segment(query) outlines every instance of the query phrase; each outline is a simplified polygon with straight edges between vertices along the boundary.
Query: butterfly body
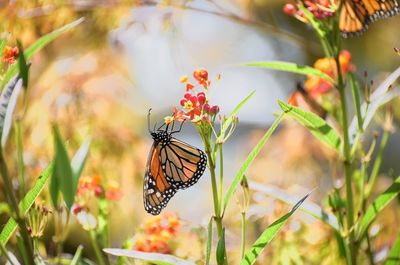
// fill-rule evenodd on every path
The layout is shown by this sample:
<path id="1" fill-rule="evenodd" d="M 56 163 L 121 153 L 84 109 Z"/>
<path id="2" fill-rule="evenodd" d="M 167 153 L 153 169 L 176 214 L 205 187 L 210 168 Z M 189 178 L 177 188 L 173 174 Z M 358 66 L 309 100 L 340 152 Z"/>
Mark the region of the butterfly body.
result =
<path id="1" fill-rule="evenodd" d="M 195 184 L 204 173 L 207 163 L 207 157 L 203 151 L 173 137 L 173 133 L 181 131 L 169 132 L 168 127 L 164 130 L 159 129 L 156 131 L 151 131 L 150 133 L 154 141 L 149 156 L 145 173 L 143 191 L 144 207 L 147 212 L 154 215 L 158 215 L 178 190 L 187 188 Z"/>

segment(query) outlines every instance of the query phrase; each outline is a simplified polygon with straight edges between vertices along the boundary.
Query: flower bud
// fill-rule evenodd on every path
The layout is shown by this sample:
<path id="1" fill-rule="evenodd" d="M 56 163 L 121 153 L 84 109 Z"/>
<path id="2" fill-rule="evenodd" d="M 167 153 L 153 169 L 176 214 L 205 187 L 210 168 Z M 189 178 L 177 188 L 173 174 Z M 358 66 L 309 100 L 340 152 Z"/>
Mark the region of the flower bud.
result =
<path id="1" fill-rule="evenodd" d="M 283 11 L 285 14 L 293 16 L 296 13 L 297 9 L 294 4 L 288 3 L 284 5 L 283 10 Z"/>

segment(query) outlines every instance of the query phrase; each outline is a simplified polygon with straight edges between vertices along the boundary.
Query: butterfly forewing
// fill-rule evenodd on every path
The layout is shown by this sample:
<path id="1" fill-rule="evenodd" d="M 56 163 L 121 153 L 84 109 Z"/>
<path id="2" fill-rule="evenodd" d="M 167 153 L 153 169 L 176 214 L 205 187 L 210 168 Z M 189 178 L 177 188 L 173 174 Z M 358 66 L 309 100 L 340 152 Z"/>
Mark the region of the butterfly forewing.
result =
<path id="1" fill-rule="evenodd" d="M 207 159 L 205 153 L 201 150 L 175 138 L 171 138 L 167 145 L 159 146 L 160 160 L 168 182 L 178 189 L 185 189 L 195 184 L 204 173 L 207 163 Z"/>
<path id="2" fill-rule="evenodd" d="M 159 152 L 157 147 L 157 143 L 154 143 L 151 149 L 148 161 L 144 179 L 143 195 L 144 203 L 144 207 L 147 212 L 154 215 L 158 215 L 161 211 L 167 204 L 171 197 L 176 193 L 176 189 L 168 182 L 162 168 L 159 158 Z"/>
<path id="3" fill-rule="evenodd" d="M 379 19 L 388 17 L 393 16 L 400 13 L 400 9 L 398 0 L 343 0 L 341 11 L 340 10 L 339 27 L 341 32 L 344 37 L 355 36 L 359 35 L 365 31 L 370 23 Z"/>

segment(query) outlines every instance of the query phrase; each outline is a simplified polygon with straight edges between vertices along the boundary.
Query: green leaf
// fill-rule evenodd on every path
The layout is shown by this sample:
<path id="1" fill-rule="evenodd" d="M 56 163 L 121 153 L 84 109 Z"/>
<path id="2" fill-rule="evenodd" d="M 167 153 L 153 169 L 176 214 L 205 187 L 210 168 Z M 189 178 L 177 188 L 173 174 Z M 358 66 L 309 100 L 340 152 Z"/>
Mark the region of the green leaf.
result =
<path id="1" fill-rule="evenodd" d="M 230 186 L 224 198 L 224 203 L 223 212 L 225 212 L 225 210 L 231 198 L 237 187 L 240 183 L 244 175 L 248 169 L 268 140 L 279 124 L 282 119 L 285 113 L 281 113 L 280 115 L 274 122 L 261 139 L 249 154 L 244 162 L 236 174 L 233 181 Z"/>
<path id="2" fill-rule="evenodd" d="M 1 93 L 0 100 L 0 125 L 1 143 L 2 147 L 4 147 L 8 139 L 9 134 L 11 130 L 13 118 L 13 114 L 17 103 L 18 97 L 22 89 L 22 80 L 17 74 L 5 87 Z"/>
<path id="3" fill-rule="evenodd" d="M 153 264 L 160 265 L 195 265 L 195 263 L 191 261 L 181 259 L 171 255 L 155 253 L 151 253 L 131 250 L 123 249 L 110 248 L 106 248 L 102 250 L 109 254 L 116 256 L 120 256 L 137 259 L 148 261 Z"/>
<path id="4" fill-rule="evenodd" d="M 283 111 L 288 115 L 293 118 L 298 122 L 305 127 L 318 139 L 338 152 L 340 152 L 340 143 L 341 141 L 339 137 L 332 127 L 327 124 L 324 119 L 321 118 L 312 112 L 308 112 L 299 108 L 293 106 L 289 104 L 279 101 L 278 103 Z"/>
<path id="5" fill-rule="evenodd" d="M 226 260 L 226 256 L 225 239 L 225 227 L 222 231 L 222 235 L 217 244 L 216 255 L 217 264 L 222 265 L 220 264 L 225 264 Z"/>
<path id="6" fill-rule="evenodd" d="M 349 72 L 351 86 L 353 99 L 354 106 L 356 114 L 358 127 L 359 131 L 363 131 L 363 121 L 361 111 L 361 107 L 360 90 L 359 85 L 354 76 L 353 73 Z"/>
<path id="7" fill-rule="evenodd" d="M 258 239 L 254 243 L 250 249 L 246 253 L 244 258 L 241 260 L 240 265 L 250 265 L 255 263 L 258 256 L 263 251 L 266 246 L 275 236 L 286 223 L 291 216 L 299 207 L 306 199 L 310 194 L 308 194 L 299 201 L 294 206 L 290 212 L 283 216 L 267 227 Z"/>
<path id="8" fill-rule="evenodd" d="M 90 145 L 90 139 L 86 139 L 82 144 L 71 161 L 71 165 L 73 178 L 73 193 L 75 196 L 79 180 L 86 162 L 89 151 Z"/>
<path id="9" fill-rule="evenodd" d="M 400 234 L 399 234 L 387 257 L 385 262 L 384 265 L 399 265 L 400 263 Z"/>
<path id="10" fill-rule="evenodd" d="M 283 202 L 291 205 L 295 204 L 297 200 L 296 196 L 294 196 L 283 190 L 275 186 L 270 184 L 260 183 L 252 181 L 250 183 L 250 187 L 252 190 L 260 192 L 277 199 Z M 332 214 L 325 211 L 318 205 L 312 202 L 305 202 L 298 208 L 302 211 L 312 216 L 329 225 L 338 232 L 339 226 L 336 217 Z"/>
<path id="11" fill-rule="evenodd" d="M 28 88 L 29 70 L 30 65 L 28 65 L 26 60 L 23 47 L 19 40 L 17 40 L 17 44 L 19 51 L 18 61 L 19 69 L 19 74 L 23 81 L 23 86 L 26 90 Z"/>
<path id="12" fill-rule="evenodd" d="M 206 263 L 204 264 L 209 265 L 210 263 L 211 250 L 212 244 L 212 238 L 213 232 L 212 230 L 213 218 L 210 218 L 210 220 L 208 226 L 207 232 L 208 232 L 207 240 L 206 257 Z"/>
<path id="13" fill-rule="evenodd" d="M 55 179 L 58 185 L 57 192 L 61 191 L 62 194 L 67 207 L 69 209 L 71 208 L 74 202 L 74 194 L 75 196 L 73 185 L 74 180 L 71 166 L 70 161 L 68 157 L 67 151 L 65 147 L 57 126 L 53 125 L 53 131 L 54 143 L 56 152 L 55 157 L 55 167 L 52 178 Z"/>
<path id="14" fill-rule="evenodd" d="M 84 21 L 84 17 L 79 19 L 72 22 L 40 38 L 28 48 L 26 50 L 24 53 L 26 60 L 30 59 L 35 54 L 48 44 L 57 38 L 64 33 L 70 30 L 78 25 L 82 22 Z M 16 75 L 19 68 L 19 62 L 16 62 L 10 66 L 8 70 L 5 74 L 0 87 L 4 87 L 5 84 L 15 75 Z"/>
<path id="15" fill-rule="evenodd" d="M 79 245 L 70 264 L 71 265 L 76 265 L 80 264 L 83 248 L 83 246 L 81 245 Z"/>
<path id="16" fill-rule="evenodd" d="M 250 94 L 237 105 L 230 115 L 223 124 L 222 127 L 220 135 L 224 135 L 226 131 L 229 127 L 233 120 L 233 118 L 243 106 L 255 93 L 255 91 L 252 91 Z"/>
<path id="17" fill-rule="evenodd" d="M 59 183 L 57 178 L 56 178 L 53 173 L 53 176 L 50 181 L 49 187 L 49 191 L 53 206 L 57 209 L 59 205 Z"/>
<path id="18" fill-rule="evenodd" d="M 262 61 L 258 62 L 251 62 L 243 64 L 246 66 L 249 66 L 261 68 L 266 68 L 275 70 L 288 72 L 300 74 L 305 75 L 311 75 L 319 77 L 333 84 L 334 84 L 334 81 L 330 76 L 323 72 L 319 70 L 309 66 L 302 66 L 294 63 L 281 61 Z"/>
<path id="19" fill-rule="evenodd" d="M 357 239 L 361 239 L 364 234 L 380 212 L 400 193 L 400 177 L 398 177 L 392 185 L 385 191 L 374 200 L 367 209 L 362 219 L 361 220 L 359 229 L 357 235 Z"/>
<path id="20" fill-rule="evenodd" d="M 54 166 L 52 162 L 42 173 L 38 178 L 35 184 L 31 190 L 26 194 L 23 200 L 19 203 L 19 207 L 22 213 L 26 215 L 36 199 L 39 195 L 43 189 L 48 179 L 52 173 Z M 11 236 L 17 228 L 17 224 L 14 219 L 10 218 L 2 230 L 0 234 L 0 242 L 5 246 Z"/>

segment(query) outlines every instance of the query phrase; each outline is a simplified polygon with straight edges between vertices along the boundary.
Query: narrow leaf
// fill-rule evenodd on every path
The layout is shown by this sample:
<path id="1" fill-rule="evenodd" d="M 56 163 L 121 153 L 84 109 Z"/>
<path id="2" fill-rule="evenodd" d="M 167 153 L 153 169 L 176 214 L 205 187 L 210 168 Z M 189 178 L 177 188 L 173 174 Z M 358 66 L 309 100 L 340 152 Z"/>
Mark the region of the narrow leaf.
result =
<path id="1" fill-rule="evenodd" d="M 248 169 L 268 140 L 279 124 L 282 119 L 285 113 L 281 113 L 280 115 L 274 122 L 261 139 L 247 157 L 246 159 L 236 174 L 233 181 L 230 186 L 224 198 L 224 203 L 223 212 L 224 212 L 231 198 L 237 187 L 240 183 L 244 175 Z"/>
<path id="2" fill-rule="evenodd" d="M 222 235 L 217 244 L 216 254 L 217 264 L 224 264 L 226 259 L 225 239 L 225 229 L 222 230 Z"/>
<path id="3" fill-rule="evenodd" d="M 4 120 L 3 130 L 1 136 L 1 146 L 4 148 L 8 140 L 9 134 L 10 134 L 13 122 L 13 116 L 18 100 L 20 93 L 21 95 L 22 89 L 22 81 L 20 78 L 12 92 L 12 93 L 8 103 Z"/>
<path id="4" fill-rule="evenodd" d="M 48 179 L 52 173 L 54 166 L 52 162 L 42 173 L 38 178 L 35 184 L 31 190 L 26 194 L 24 198 L 19 204 L 20 209 L 23 214 L 27 214 L 30 208 L 43 189 Z M 10 218 L 2 230 L 0 234 L 0 242 L 5 246 L 8 241 L 16 229 L 17 228 L 17 224 L 14 219 Z"/>
<path id="5" fill-rule="evenodd" d="M 53 175 L 53 179 L 57 179 L 59 191 L 61 191 L 66 205 L 69 209 L 72 207 L 74 200 L 73 175 L 71 166 L 67 151 L 64 145 L 60 134 L 58 129 L 56 125 L 53 125 L 53 131 L 54 143 L 56 152 L 55 157 L 55 167 Z"/>
<path id="6" fill-rule="evenodd" d="M 289 72 L 298 74 L 307 75 L 311 75 L 319 77 L 333 84 L 335 82 L 334 81 L 330 76 L 323 72 L 319 70 L 309 66 L 304 66 L 289 62 L 279 61 L 261 61 L 259 62 L 252 62 L 246 63 L 243 65 L 248 66 L 262 68 L 266 68 L 274 70 Z"/>
<path id="7" fill-rule="evenodd" d="M 339 152 L 340 150 L 340 138 L 331 126 L 330 126 L 321 118 L 312 112 L 308 112 L 299 108 L 293 106 L 289 104 L 279 101 L 279 104 L 282 110 L 287 114 L 309 130 L 315 137 L 330 147 L 334 149 Z"/>
<path id="8" fill-rule="evenodd" d="M 310 194 L 308 194 L 299 201 L 294 206 L 290 212 L 283 216 L 267 227 L 261 235 L 255 242 L 245 255 L 245 256 L 241 261 L 240 265 L 250 265 L 255 263 L 258 256 L 263 251 L 266 246 L 275 236 L 286 223 L 291 216 L 299 207 L 306 199 Z"/>
<path id="9" fill-rule="evenodd" d="M 357 236 L 360 240 L 364 234 L 380 212 L 400 193 L 400 177 L 398 177 L 392 185 L 385 191 L 375 199 L 367 209 L 362 219 L 361 218 L 360 227 Z"/>
<path id="10" fill-rule="evenodd" d="M 233 118 L 239 111 L 243 106 L 255 93 L 255 91 L 252 91 L 250 94 L 237 105 L 230 115 L 223 124 L 220 135 L 224 135 L 226 131 L 229 127 L 233 120 Z"/>
<path id="11" fill-rule="evenodd" d="M 387 257 L 385 262 L 384 265 L 396 265 L 400 264 L 400 234 L 399 234 Z"/>
<path id="12" fill-rule="evenodd" d="M 206 251 L 206 263 L 204 264 L 209 265 L 210 263 L 211 250 L 212 244 L 212 238 L 213 232 L 212 230 L 213 218 L 210 218 L 210 220 L 208 226 L 207 246 Z"/>
<path id="13" fill-rule="evenodd" d="M 23 81 L 23 86 L 26 90 L 28 87 L 29 69 L 30 66 L 27 63 L 25 56 L 23 47 L 19 40 L 17 40 L 17 44 L 19 51 L 18 61 L 19 69 L 19 74 Z"/>
<path id="14" fill-rule="evenodd" d="M 17 75 L 16 75 L 9 82 L 2 91 L 0 97 L 0 134 L 3 134 L 5 121 L 6 116 L 8 107 L 14 90 L 17 88 L 22 86 L 22 82 L 21 78 Z"/>
<path id="15" fill-rule="evenodd" d="M 75 195 L 77 188 L 79 180 L 86 162 L 89 151 L 90 145 L 90 139 L 86 139 L 82 144 L 71 161 L 71 165 L 73 178 L 73 194 Z"/>
<path id="16" fill-rule="evenodd" d="M 365 113 L 364 116 L 363 130 L 365 130 L 368 126 L 372 120 L 375 114 L 379 107 L 394 99 L 395 98 L 400 96 L 400 90 L 399 86 L 395 87 L 391 87 L 400 76 L 400 66 L 395 71 L 390 74 L 382 83 L 380 83 L 376 90 L 371 94 L 370 99 L 370 105 L 364 102 L 361 107 L 361 113 Z M 353 143 L 356 137 L 358 128 L 358 124 L 357 117 L 354 117 L 349 127 L 350 142 Z"/>
<path id="17" fill-rule="evenodd" d="M 44 36 L 40 38 L 28 48 L 25 51 L 25 59 L 27 60 L 29 59 L 44 47 L 64 33 L 70 30 L 78 25 L 82 22 L 84 21 L 84 17 L 74 21 L 60 28 L 55 30 Z M 19 67 L 19 62 L 16 62 L 10 66 L 8 70 L 5 74 L 1 84 L 2 88 L 13 76 L 17 74 Z"/>
<path id="18" fill-rule="evenodd" d="M 137 259 L 148 261 L 153 264 L 162 265 L 195 265 L 195 263 L 191 261 L 184 260 L 171 255 L 155 253 L 151 253 L 131 250 L 123 249 L 110 248 L 106 248 L 102 250 L 109 254 L 116 256 L 120 256 Z"/>
<path id="19" fill-rule="evenodd" d="M 284 190 L 278 188 L 278 187 L 268 184 L 260 183 L 251 181 L 250 184 L 250 188 L 256 191 L 260 192 L 277 199 L 281 201 L 291 205 L 295 204 L 297 200 L 296 196 L 290 194 Z M 312 216 L 329 225 L 334 229 L 338 231 L 339 230 L 339 226 L 336 218 L 333 214 L 325 212 L 320 206 L 312 202 L 305 202 L 298 208 L 302 211 Z"/>
<path id="20" fill-rule="evenodd" d="M 354 73 L 349 72 L 350 77 L 353 100 L 356 115 L 357 120 L 358 128 L 361 132 L 363 127 L 362 123 L 363 123 L 362 119 L 361 108 L 360 89 L 358 83 L 355 78 L 353 74 Z"/>
<path id="21" fill-rule="evenodd" d="M 70 264 L 71 265 L 76 265 L 80 264 L 83 248 L 83 246 L 81 245 L 79 245 Z"/>

